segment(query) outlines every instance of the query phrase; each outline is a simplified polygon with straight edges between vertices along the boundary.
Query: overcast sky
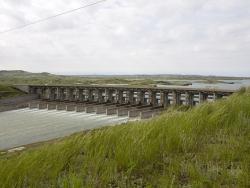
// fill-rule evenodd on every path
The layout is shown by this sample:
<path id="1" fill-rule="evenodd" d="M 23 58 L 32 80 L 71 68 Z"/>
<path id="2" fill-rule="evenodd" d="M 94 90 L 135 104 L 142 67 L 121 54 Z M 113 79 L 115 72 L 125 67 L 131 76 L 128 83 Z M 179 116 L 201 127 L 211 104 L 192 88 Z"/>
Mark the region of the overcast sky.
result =
<path id="1" fill-rule="evenodd" d="M 11 32 L 0 35 L 0 69 L 20 69 L 35 72 L 48 72 L 64 74 L 171 74 L 193 74 L 250 76 L 250 0 L 120 0 L 107 0 L 106 2 L 66 15 L 61 16 L 49 21 Z M 0 32 L 15 27 L 96 1 L 94 0 L 0 0 Z"/>

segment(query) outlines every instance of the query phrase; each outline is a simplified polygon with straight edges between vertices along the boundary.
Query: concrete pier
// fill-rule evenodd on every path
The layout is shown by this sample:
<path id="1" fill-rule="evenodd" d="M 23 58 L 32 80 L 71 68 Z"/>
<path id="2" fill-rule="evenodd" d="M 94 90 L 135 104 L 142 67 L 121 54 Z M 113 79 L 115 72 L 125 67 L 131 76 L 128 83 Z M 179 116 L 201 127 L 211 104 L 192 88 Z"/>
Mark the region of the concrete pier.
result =
<path id="1" fill-rule="evenodd" d="M 30 109 L 38 108 L 39 103 L 37 102 L 30 102 L 28 106 L 29 106 Z"/>
<path id="2" fill-rule="evenodd" d="M 87 107 L 86 108 L 86 113 L 91 113 L 96 112 L 96 107 L 94 106 L 89 106 Z"/>
<path id="3" fill-rule="evenodd" d="M 57 104 L 51 103 L 52 104 L 48 104 L 47 107 L 48 110 L 53 110 L 57 109 Z"/>
<path id="4" fill-rule="evenodd" d="M 152 111 L 142 111 L 144 112 L 140 112 L 140 118 L 143 119 L 148 119 L 153 117 L 154 112 Z"/>
<path id="5" fill-rule="evenodd" d="M 66 105 L 66 111 L 76 111 L 76 106 L 74 105 Z"/>
<path id="6" fill-rule="evenodd" d="M 139 109 L 135 110 L 130 110 L 128 114 L 129 119 L 130 118 L 133 118 L 140 117 L 141 113 L 140 115 L 141 111 L 142 110 L 137 110 Z"/>
<path id="7" fill-rule="evenodd" d="M 129 109 L 118 109 L 117 111 L 117 115 L 120 116 L 128 116 L 129 113 Z"/>
<path id="8" fill-rule="evenodd" d="M 117 108 L 111 108 L 106 110 L 106 115 L 116 115 L 117 113 Z"/>
<path id="9" fill-rule="evenodd" d="M 82 105 L 76 105 L 76 112 L 85 112 L 86 111 L 86 107 Z"/>
<path id="10" fill-rule="evenodd" d="M 106 114 L 107 107 L 97 107 L 96 112 L 96 114 Z"/>
<path id="11" fill-rule="evenodd" d="M 57 110 L 66 110 L 66 104 L 57 104 Z"/>
<path id="12" fill-rule="evenodd" d="M 47 109 L 48 108 L 48 104 L 44 103 L 39 103 L 38 105 L 38 109 Z"/>

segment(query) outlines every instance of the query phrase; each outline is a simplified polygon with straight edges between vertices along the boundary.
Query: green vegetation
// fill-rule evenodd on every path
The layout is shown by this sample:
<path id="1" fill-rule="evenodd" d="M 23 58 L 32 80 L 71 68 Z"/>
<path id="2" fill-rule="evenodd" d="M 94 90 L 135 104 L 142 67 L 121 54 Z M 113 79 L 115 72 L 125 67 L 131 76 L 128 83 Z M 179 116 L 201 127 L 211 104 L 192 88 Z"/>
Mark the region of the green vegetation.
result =
<path id="1" fill-rule="evenodd" d="M 29 149 L 20 153 L 5 154 L 0 157 L 0 177 L 1 187 L 108 187 L 222 187 L 250 187 L 250 91 L 243 91 L 232 96 L 228 99 L 202 105 L 193 109 L 180 108 L 181 110 L 172 109 L 158 117 L 149 121 L 134 122 L 119 126 L 111 127 L 80 133 L 58 141 Z"/>
<path id="2" fill-rule="evenodd" d="M 22 95 L 24 94 L 20 91 L 11 87 L 12 86 L 4 85 L 0 85 L 0 99 L 11 97 L 13 97 Z"/>
<path id="3" fill-rule="evenodd" d="M 81 85 L 100 84 L 100 85 L 107 84 L 123 84 L 135 86 L 154 86 L 158 84 L 163 85 L 189 85 L 192 83 L 187 80 L 200 80 L 205 83 L 218 83 L 218 80 L 243 79 L 243 78 L 222 77 L 204 76 L 196 76 L 174 75 L 127 75 L 113 76 L 109 75 L 91 76 L 92 75 L 86 76 L 70 76 L 56 75 L 48 73 L 32 73 L 19 70 L 15 71 L 0 71 L 0 83 L 5 85 L 20 84 L 77 84 Z"/>

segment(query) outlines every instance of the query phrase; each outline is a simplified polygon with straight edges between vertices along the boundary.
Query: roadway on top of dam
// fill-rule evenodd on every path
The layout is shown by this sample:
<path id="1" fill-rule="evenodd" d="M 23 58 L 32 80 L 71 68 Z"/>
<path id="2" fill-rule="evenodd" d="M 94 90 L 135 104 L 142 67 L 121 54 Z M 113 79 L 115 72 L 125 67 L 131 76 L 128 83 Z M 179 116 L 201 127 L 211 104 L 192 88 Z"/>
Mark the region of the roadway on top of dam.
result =
<path id="1" fill-rule="evenodd" d="M 159 91 L 167 91 L 194 92 L 206 92 L 211 93 L 215 92 L 224 93 L 234 93 L 238 91 L 238 89 L 228 89 L 208 88 L 190 88 L 183 86 L 176 86 L 170 87 L 172 86 L 163 87 L 143 86 L 136 86 L 130 85 L 132 86 L 116 85 L 90 85 L 70 84 L 55 84 L 57 85 L 51 84 L 33 84 L 29 85 L 25 85 L 23 86 L 36 87 L 60 87 L 80 88 L 85 89 L 83 88 L 90 89 L 111 89 L 116 90 L 114 89 L 123 90 L 141 90 L 148 91 L 146 90 Z"/>

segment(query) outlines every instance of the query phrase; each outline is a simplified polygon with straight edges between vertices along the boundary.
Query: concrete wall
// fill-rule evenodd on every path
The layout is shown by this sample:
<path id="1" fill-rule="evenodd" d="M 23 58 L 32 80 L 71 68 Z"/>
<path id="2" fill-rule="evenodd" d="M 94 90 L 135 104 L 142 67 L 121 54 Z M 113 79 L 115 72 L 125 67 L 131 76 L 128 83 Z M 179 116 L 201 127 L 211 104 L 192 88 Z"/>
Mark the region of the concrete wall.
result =
<path id="1" fill-rule="evenodd" d="M 13 87 L 26 93 L 29 93 L 29 86 L 27 85 L 14 85 Z"/>
<path id="2" fill-rule="evenodd" d="M 74 105 L 66 105 L 66 111 L 75 111 L 76 110 L 76 106 Z"/>
<path id="3" fill-rule="evenodd" d="M 139 117 L 140 115 L 141 110 L 130 110 L 128 115 L 130 119 L 131 118 Z"/>
<path id="4" fill-rule="evenodd" d="M 30 109 L 38 108 L 38 106 L 39 102 L 30 102 L 28 106 L 29 106 Z"/>
<path id="5" fill-rule="evenodd" d="M 24 96 L 14 97 L 5 99 L 1 99 L 0 102 L 0 112 L 22 108 L 28 107 L 28 103 L 33 100 L 38 98 L 38 96 L 36 95 L 26 95 Z"/>
<path id="6" fill-rule="evenodd" d="M 66 110 L 66 104 L 58 104 L 57 106 L 57 110 Z"/>
<path id="7" fill-rule="evenodd" d="M 48 104 L 48 110 L 53 110 L 57 109 L 57 105 L 55 104 Z"/>
<path id="8" fill-rule="evenodd" d="M 117 111 L 117 115 L 120 116 L 128 116 L 129 110 L 127 109 L 118 109 Z"/>
<path id="9" fill-rule="evenodd" d="M 82 105 L 77 105 L 76 108 L 76 112 L 85 112 L 86 110 L 86 108 Z"/>
<path id="10" fill-rule="evenodd" d="M 142 111 L 140 115 L 141 119 L 148 119 L 153 117 L 153 113 L 155 112 L 152 111 L 144 111 L 143 113 Z"/>
<path id="11" fill-rule="evenodd" d="M 96 110 L 96 114 L 105 114 L 106 113 L 106 109 L 108 108 L 104 107 L 98 107 Z"/>
<path id="12" fill-rule="evenodd" d="M 24 96 L 14 97 L 5 99 L 1 99 L 0 101 L 0 105 L 14 105 L 22 103 L 28 102 L 32 100 L 38 99 L 38 96 L 36 95 L 26 95 Z"/>
<path id="13" fill-rule="evenodd" d="M 49 106 L 45 103 L 39 103 L 38 105 L 38 109 L 47 109 L 48 107 Z"/>
<path id="14" fill-rule="evenodd" d="M 86 113 L 92 113 L 96 111 L 96 107 L 94 106 L 89 106 L 87 107 L 86 108 Z"/>
<path id="15" fill-rule="evenodd" d="M 28 107 L 28 103 L 23 103 L 25 104 L 20 104 L 16 106 L 0 106 L 0 112 L 8 111 L 13 110 L 24 108 L 27 108 Z"/>
<path id="16" fill-rule="evenodd" d="M 112 109 L 107 109 L 106 111 L 106 115 L 113 115 L 117 114 L 117 108 L 110 108 Z"/>

